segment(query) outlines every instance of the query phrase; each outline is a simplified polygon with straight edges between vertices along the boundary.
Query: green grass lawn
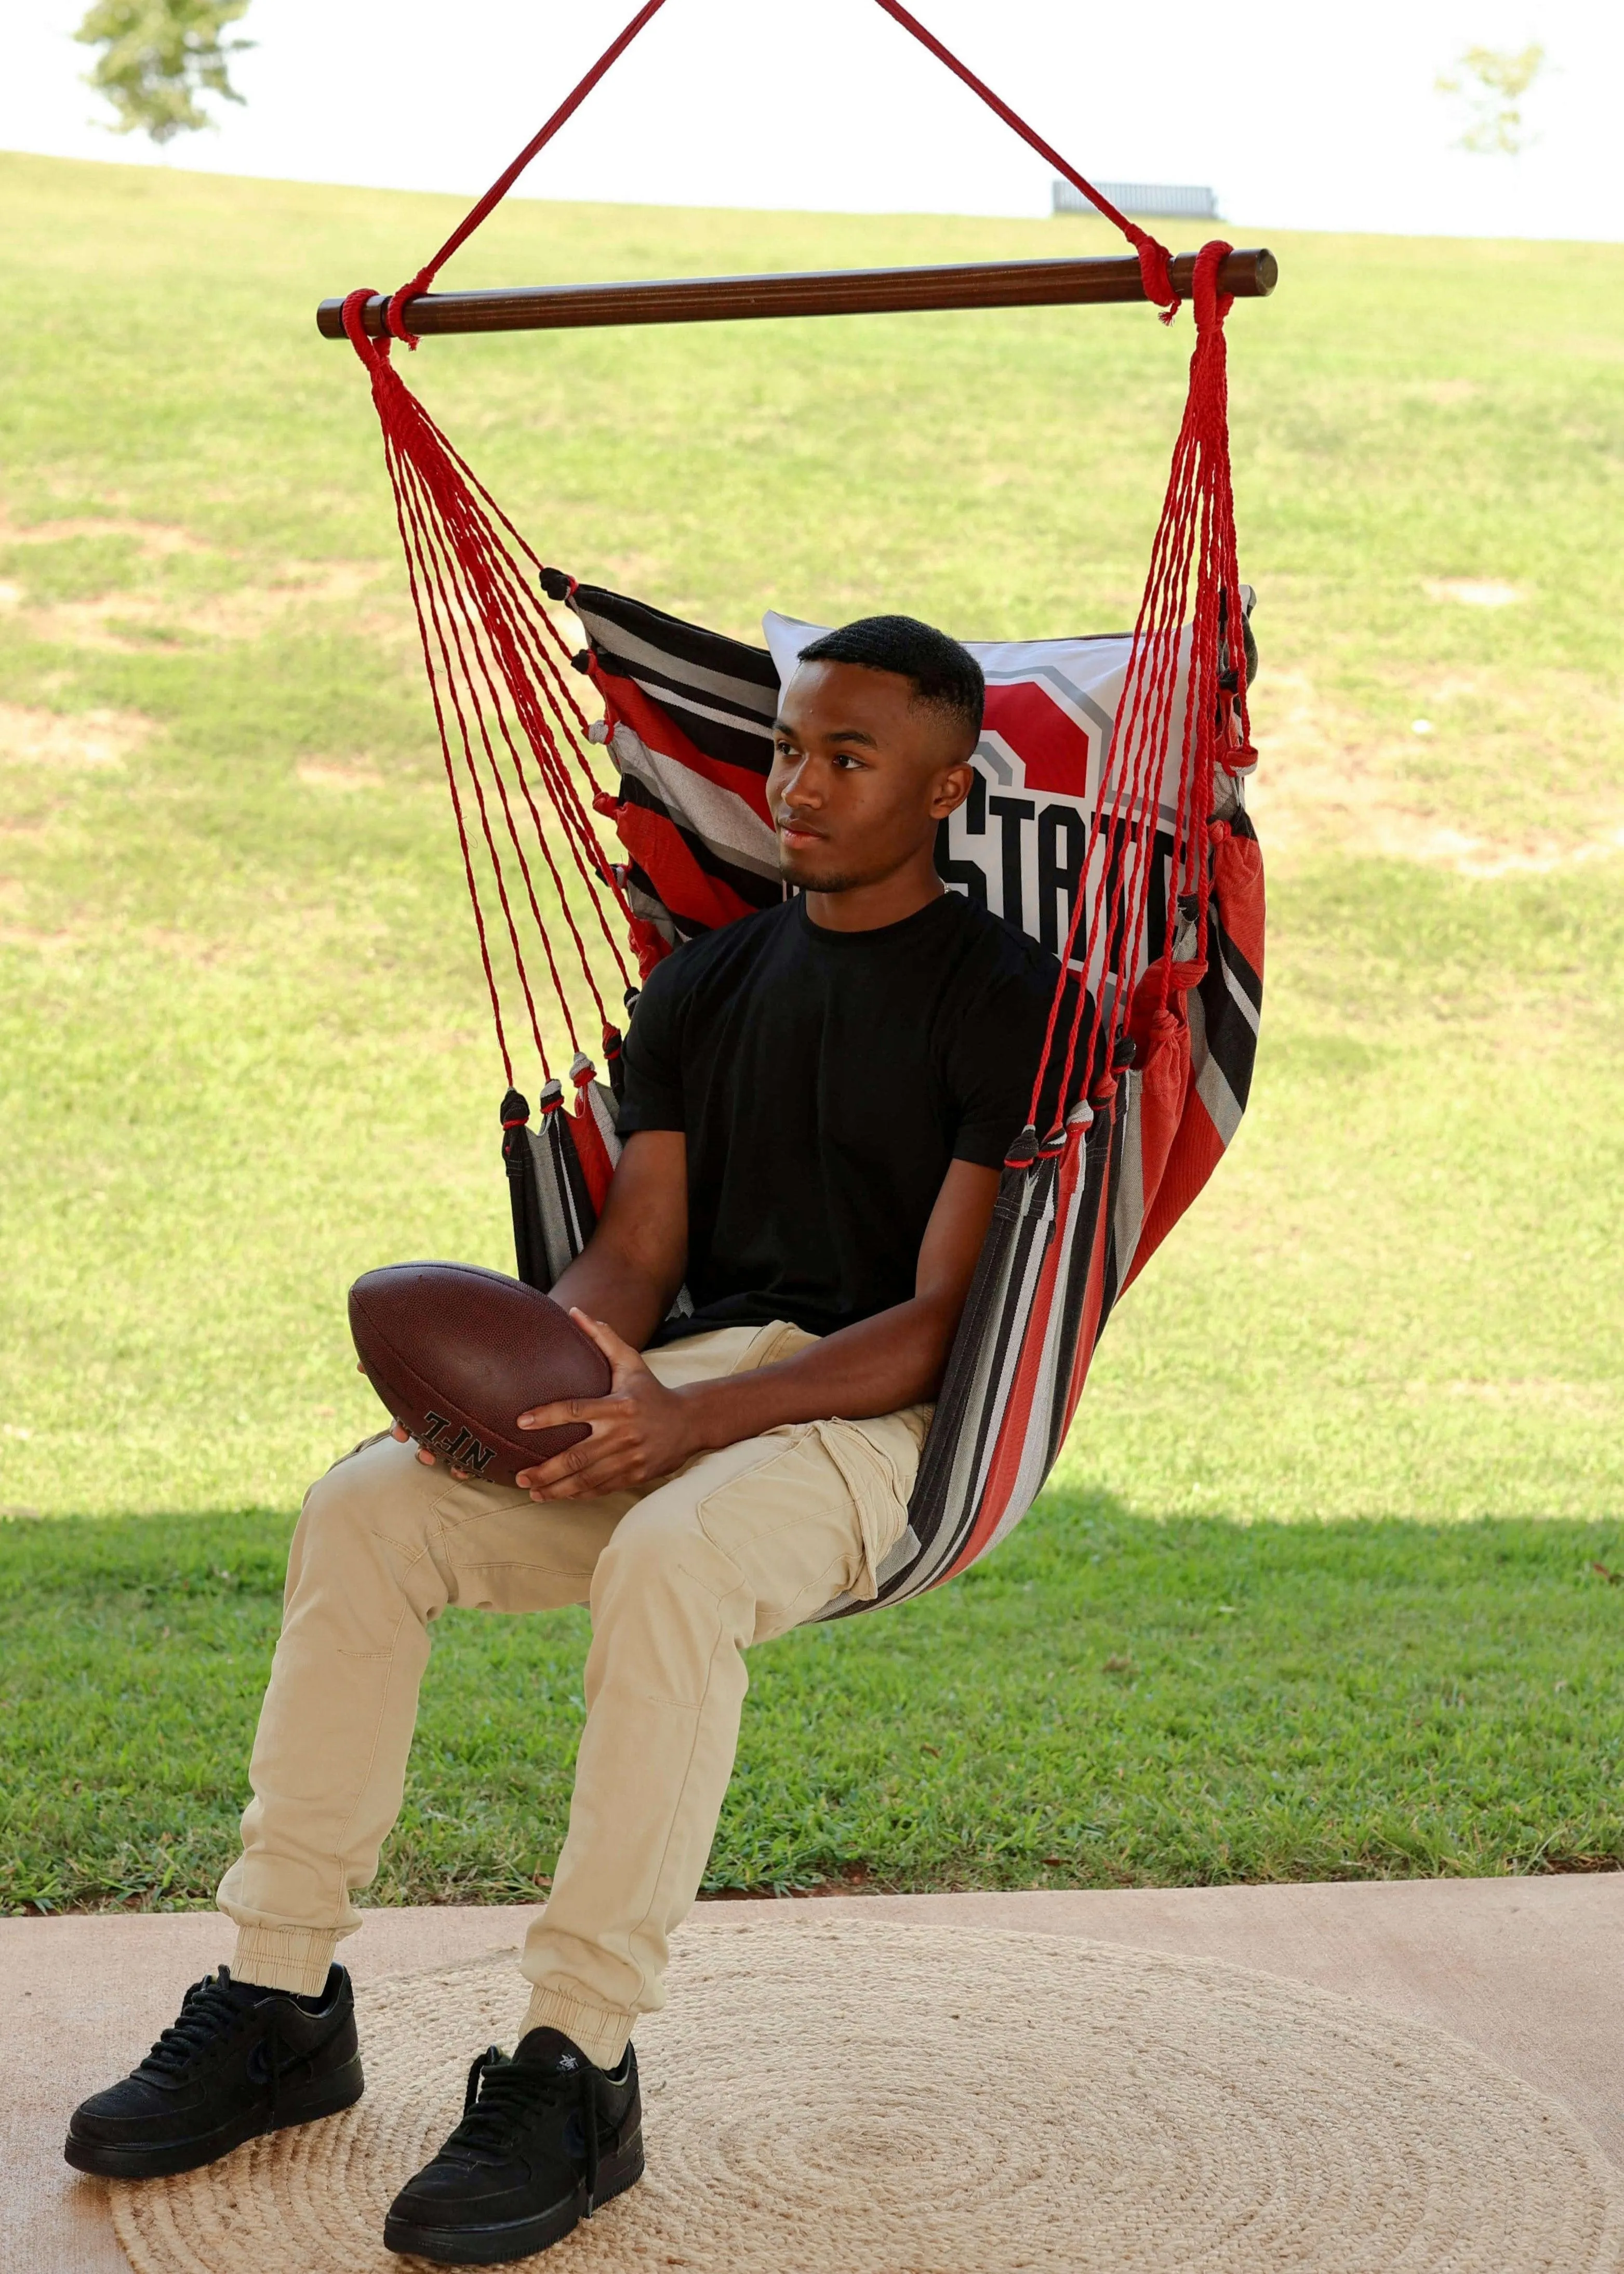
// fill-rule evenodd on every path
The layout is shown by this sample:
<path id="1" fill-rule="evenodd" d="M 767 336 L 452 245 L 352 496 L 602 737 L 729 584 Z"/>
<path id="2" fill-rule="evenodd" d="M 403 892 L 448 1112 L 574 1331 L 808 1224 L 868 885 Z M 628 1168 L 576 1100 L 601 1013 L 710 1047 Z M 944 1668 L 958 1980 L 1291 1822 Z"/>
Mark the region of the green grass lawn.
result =
<path id="1" fill-rule="evenodd" d="M 1624 1704 L 1617 1678 L 1624 1594 L 1594 1567 L 1624 1564 L 1624 1527 L 1510 1518 L 1433 1527 L 1367 1518 L 1297 1526 L 1181 1517 L 1147 1524 L 1100 1495 L 1057 1491 L 1001 1554 L 900 1615 L 805 1630 L 756 1653 L 739 1765 L 711 1858 L 710 1886 L 797 1887 L 831 1879 L 904 1886 L 1122 1885 L 1598 1868 L 1624 1865 Z M 232 1849 L 245 1758 L 278 1617 L 287 1520 L 244 1517 L 19 1525 L 5 1541 L 0 1629 L 11 1734 L 0 1816 L 0 1907 L 206 1902 Z M 562 1840 L 579 1722 L 585 1614 L 526 1622 L 454 1610 L 438 1626 L 405 1808 L 374 1901 L 534 1900 Z"/>
<path id="2" fill-rule="evenodd" d="M 801 1636 L 757 1655 L 742 1765 L 711 1865 L 718 1883 L 794 1882 L 860 1866 L 896 1884 L 1072 1882 L 1504 1868 L 1621 1856 L 1610 1644 L 1621 1599 L 1593 1572 L 1624 1510 L 1619 1193 L 1624 1140 L 1624 714 L 1619 677 L 1624 249 L 1270 235 L 1282 285 L 1231 318 L 1237 499 L 1262 651 L 1257 811 L 1272 874 L 1269 987 L 1253 1108 L 1217 1179 L 1113 1321 L 1053 1491 L 985 1574 L 900 1614 Z M 453 201 L 2 157 L 8 319 L 0 416 L 0 1233 L 4 1244 L 0 1568 L 0 1884 L 13 1902 L 200 1899 L 226 1854 L 288 1525 L 305 1480 L 376 1419 L 348 1358 L 342 1293 L 358 1269 L 417 1252 L 511 1265 L 494 1120 L 500 1089 L 362 374 L 312 329 L 319 296 L 406 275 L 446 228 Z M 410 375 L 547 558 L 748 636 L 765 606 L 825 620 L 896 606 L 983 637 L 1115 628 L 1132 619 L 1182 394 L 1189 328 L 1104 309 L 430 343 Z M 528 1888 L 554 1851 L 578 1706 L 579 1623 L 447 1622 L 387 1894 Z M 500 215 L 457 272 L 487 282 L 1044 253 L 1107 242 L 1094 225 L 695 213 L 525 204 Z"/>

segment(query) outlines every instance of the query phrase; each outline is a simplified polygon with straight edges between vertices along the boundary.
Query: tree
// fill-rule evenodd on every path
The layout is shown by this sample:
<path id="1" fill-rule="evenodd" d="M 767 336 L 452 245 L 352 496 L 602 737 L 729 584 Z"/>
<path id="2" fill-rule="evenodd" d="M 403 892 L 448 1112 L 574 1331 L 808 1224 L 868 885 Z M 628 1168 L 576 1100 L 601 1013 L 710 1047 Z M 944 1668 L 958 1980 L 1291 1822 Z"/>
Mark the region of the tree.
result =
<path id="1" fill-rule="evenodd" d="M 1473 153 L 1515 155 L 1528 141 L 1520 102 L 1545 65 L 1544 46 L 1532 42 L 1519 52 L 1500 51 L 1477 45 L 1463 52 L 1453 71 L 1440 74 L 1435 83 L 1438 92 L 1463 98 L 1472 112 L 1459 146 Z"/>
<path id="2" fill-rule="evenodd" d="M 117 115 L 117 133 L 144 131 L 160 146 L 179 134 L 217 124 L 196 100 L 203 93 L 242 102 L 229 77 L 229 56 L 254 45 L 251 41 L 222 38 L 225 27 L 244 15 L 251 0 L 95 0 L 73 37 L 79 42 L 102 49 L 86 81 L 109 100 Z"/>

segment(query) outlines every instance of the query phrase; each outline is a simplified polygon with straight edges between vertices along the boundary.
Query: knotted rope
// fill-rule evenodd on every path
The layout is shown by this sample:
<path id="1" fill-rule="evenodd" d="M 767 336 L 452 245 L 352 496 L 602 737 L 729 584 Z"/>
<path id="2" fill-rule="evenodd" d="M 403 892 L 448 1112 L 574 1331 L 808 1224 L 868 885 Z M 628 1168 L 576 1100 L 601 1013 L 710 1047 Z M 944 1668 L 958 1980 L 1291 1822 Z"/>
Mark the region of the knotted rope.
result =
<path id="1" fill-rule="evenodd" d="M 575 1018 L 537 896 L 527 845 L 532 838 L 553 883 L 583 981 L 610 1044 L 605 1003 L 530 778 L 535 775 L 575 876 L 589 928 L 599 930 L 625 983 L 631 977 L 608 912 L 631 928 L 631 908 L 590 815 L 613 807 L 587 757 L 587 720 L 560 667 L 569 651 L 538 595 L 541 562 L 391 365 L 392 340 L 417 347 L 405 314 L 665 4 L 647 0 L 427 262 L 387 299 L 383 337 L 369 338 L 361 315 L 370 290 L 346 299 L 344 327 L 371 379 L 493 1018 L 510 1087 L 512 1062 L 474 863 L 462 787 L 470 790 L 534 1043 L 546 1075 L 549 1067 L 502 852 L 505 842 L 538 932 L 573 1051 L 581 1056 Z M 1214 765 L 1251 757 L 1228 433 L 1224 320 L 1232 302 L 1216 288 L 1228 243 L 1211 242 L 1198 255 L 1192 293 L 1196 335 L 1185 404 L 1102 779 L 1094 857 L 1080 873 L 1062 960 L 1064 975 L 1083 936 L 1083 974 L 1061 1042 L 1065 981 L 1056 991 L 1029 1111 L 1034 1123 L 1050 1065 L 1062 1048 L 1059 1124 L 1044 1150 L 1082 1139 L 1094 1107 L 1109 1103 L 1134 999 L 1137 953 L 1160 847 L 1168 843 L 1167 917 L 1148 1007 L 1158 1013 L 1202 975 L 1207 958 L 1210 822 Z M 1137 252 L 1146 294 L 1169 323 L 1179 310 L 1166 246 L 1122 213 L 898 0 L 876 3 L 1113 223 Z M 1177 794 L 1170 833 L 1159 829 L 1159 807 L 1182 672 L 1186 686 Z M 1175 960 L 1184 912 L 1195 924 L 1194 955 Z M 1228 686 L 1219 661 L 1222 624 L 1233 654 Z M 1066 1118 L 1075 1083 L 1087 1093 L 1084 1111 Z"/>

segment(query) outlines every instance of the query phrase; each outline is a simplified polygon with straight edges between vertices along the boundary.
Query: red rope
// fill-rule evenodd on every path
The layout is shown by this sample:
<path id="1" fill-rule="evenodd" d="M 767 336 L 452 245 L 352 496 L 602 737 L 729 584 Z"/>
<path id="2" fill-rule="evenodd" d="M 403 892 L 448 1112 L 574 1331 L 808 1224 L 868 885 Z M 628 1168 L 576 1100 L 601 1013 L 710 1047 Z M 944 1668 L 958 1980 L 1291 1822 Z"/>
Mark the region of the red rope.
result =
<path id="1" fill-rule="evenodd" d="M 432 558 L 431 606 L 435 592 L 446 604 L 446 618 L 461 674 L 478 729 L 481 745 L 502 809 L 507 832 L 523 881 L 531 915 L 543 945 L 552 981 L 574 1051 L 580 1048 L 568 998 L 551 941 L 539 907 L 529 863 L 517 830 L 502 772 L 496 758 L 477 684 L 470 669 L 458 616 L 468 625 L 470 644 L 480 666 L 502 735 L 511 743 L 497 690 L 490 677 L 477 629 L 482 621 L 477 599 L 470 599 L 458 584 L 457 569 L 466 565 L 465 558 L 448 537 L 445 521 L 424 513 L 417 518 Z M 455 674 L 451 677 L 452 692 L 469 757 L 470 775 L 479 800 L 482 820 L 485 820 L 486 808 L 456 689 Z M 501 865 L 487 825 L 485 832 L 503 907 L 512 932 L 513 922 L 503 885 Z M 535 1029 L 536 1016 L 515 933 L 513 950 Z M 561 904 L 565 906 L 562 884 L 544 837 L 541 844 Z M 460 606 L 454 610 L 447 587 L 447 570 Z M 421 469 L 413 467 L 413 481 L 421 481 Z M 545 1063 L 538 1029 L 535 1040 Z M 588 968 L 588 984 L 597 995 Z M 539 815 L 534 817 L 540 837 Z"/>
<path id="2" fill-rule="evenodd" d="M 590 816 L 602 794 L 587 752 L 587 719 L 559 664 L 568 646 L 532 588 L 541 561 L 388 362 L 390 335 L 416 346 L 402 313 L 472 235 L 665 4 L 648 0 L 421 270 L 389 297 L 383 340 L 369 342 L 361 326 L 362 293 L 345 302 L 345 328 L 371 374 L 468 883 L 505 1064 L 508 1056 L 433 651 L 437 646 L 538 1050 L 541 1035 L 459 687 L 465 689 L 573 1044 L 576 1033 L 486 719 L 482 680 L 595 1004 L 605 1026 L 603 1001 L 524 768 L 521 742 L 529 749 L 595 915 L 624 977 L 630 975 L 603 904 L 606 890 L 629 925 L 628 900 Z M 1094 881 L 1084 862 L 1061 961 L 1070 970 L 1079 929 L 1087 945 L 1066 1037 L 1061 1088 L 1063 1116 L 1078 1061 L 1101 1103 L 1113 1088 L 1109 1064 L 1132 1005 L 1138 952 L 1161 835 L 1160 811 L 1184 646 L 1185 700 L 1169 871 L 1168 917 L 1158 983 L 1163 1006 L 1173 984 L 1181 900 L 1196 900 L 1198 965 L 1205 959 L 1208 886 L 1207 824 L 1220 719 L 1237 718 L 1244 747 L 1248 736 L 1244 660 L 1237 664 L 1238 693 L 1229 709 L 1218 682 L 1220 599 L 1235 655 L 1242 639 L 1229 453 L 1222 324 L 1230 305 L 1214 281 L 1229 245 L 1211 244 L 1198 257 L 1194 293 L 1197 331 L 1187 400 L 1129 655 L 1095 824 Z M 897 0 L 876 3 L 1121 230 L 1138 252 L 1146 294 L 1169 321 L 1178 308 L 1166 246 L 1128 218 Z M 1064 981 L 1051 1011 L 1033 1100 L 1034 1116 L 1057 1040 Z M 504 686 L 523 734 L 515 738 L 501 691 Z M 516 566 L 515 551 L 530 562 L 530 579 Z M 583 801 L 568 761 L 587 784 Z"/>
<path id="3" fill-rule="evenodd" d="M 1162 307 L 1164 321 L 1170 321 L 1181 305 L 1170 281 L 1169 248 L 1131 221 L 898 0 L 876 0 L 876 4 L 976 94 L 989 109 L 1119 229 L 1139 254 L 1147 297 Z M 415 349 L 418 340 L 404 327 L 403 312 L 408 301 L 427 291 L 444 264 L 488 218 L 538 154 L 552 140 L 665 2 L 647 1 L 417 275 L 391 296 L 385 315 L 388 332 Z"/>
<path id="4" fill-rule="evenodd" d="M 536 635 L 538 622 L 566 657 L 568 646 L 491 524 L 499 521 L 538 572 L 538 558 L 421 403 L 409 395 L 414 417 L 446 462 L 435 471 L 435 488 L 459 549 L 477 548 L 487 581 L 476 604 L 479 618 L 493 627 L 499 617 L 514 645 L 501 649 L 502 669 L 545 783 L 566 831 L 576 867 L 586 885 L 601 929 L 627 984 L 631 975 L 602 907 L 599 887 L 605 887 L 628 925 L 632 914 L 583 802 L 563 765 L 551 723 L 534 693 L 537 678 L 546 687 L 590 795 L 597 797 L 601 790 L 583 749 L 563 714 L 566 704 L 584 734 L 588 723 L 553 658 Z"/>
<path id="5" fill-rule="evenodd" d="M 897 0 L 877 0 L 877 4 L 977 95 L 996 115 L 1059 172 L 1117 227 L 1139 253 L 1147 297 L 1164 307 L 1163 321 L 1170 321 L 1181 305 L 1169 280 L 1168 247 L 1129 220 L 1029 124 Z"/>
<path id="6" fill-rule="evenodd" d="M 433 487 L 440 523 L 434 538 L 441 567 L 459 587 L 470 650 L 478 664 L 501 738 L 508 750 L 568 924 L 574 939 L 588 987 L 602 1020 L 603 1003 L 519 757 L 486 651 L 487 643 L 497 645 L 499 667 L 511 696 L 519 698 L 523 721 L 524 696 L 534 697 L 523 672 L 514 669 L 511 648 L 504 651 L 505 621 L 501 593 L 489 575 L 477 524 L 463 525 L 459 496 L 443 484 L 443 471 L 426 452 L 418 462 L 417 473 Z M 455 615 L 451 620 L 452 636 L 479 724 L 482 742 L 544 945 L 574 1046 L 578 1043 L 536 897 L 528 863 L 514 820 L 507 788 L 485 719 L 485 711 Z"/>
<path id="7" fill-rule="evenodd" d="M 513 1087 L 513 1068 L 489 947 L 447 731 L 413 564 L 412 547 L 407 533 L 405 500 L 387 419 L 384 417 L 376 371 L 362 325 L 361 310 L 370 293 L 365 288 L 348 296 L 342 312 L 346 330 L 373 378 L 373 395 L 384 429 L 387 466 L 390 478 L 398 530 L 406 559 L 412 599 L 457 831 L 462 858 L 497 1036 L 508 1086 Z"/>
<path id="8" fill-rule="evenodd" d="M 1095 826 L 1103 846 L 1094 888 L 1079 887 L 1062 954 L 1063 969 L 1070 968 L 1079 928 L 1087 943 L 1062 1065 L 1058 1096 L 1063 1117 L 1079 1059 L 1086 1087 L 1100 1080 L 1101 1100 L 1112 1086 L 1109 1060 L 1130 1013 L 1159 830 L 1161 792 L 1186 636 L 1185 700 L 1169 871 L 1166 935 L 1159 960 L 1158 999 L 1163 1007 L 1173 983 L 1180 900 L 1194 893 L 1199 930 L 1192 979 L 1204 962 L 1209 880 L 1207 837 L 1218 719 L 1218 603 L 1224 592 L 1231 650 L 1241 647 L 1242 629 L 1227 424 L 1227 378 L 1223 325 L 1232 301 L 1216 291 L 1216 273 L 1231 247 L 1215 240 L 1198 255 L 1194 289 L 1197 334 L 1187 397 L 1116 713 L 1116 733 L 1104 761 L 1113 784 L 1108 805 L 1103 785 Z M 1054 1051 L 1062 999 L 1056 992 L 1028 1112 L 1034 1122 Z M 1188 608 L 1192 570 L 1195 583 L 1194 610 Z"/>
<path id="9" fill-rule="evenodd" d="M 417 342 L 404 328 L 400 313 L 407 301 L 427 290 L 443 263 L 470 237 L 507 194 L 533 159 L 550 142 L 664 4 L 665 0 L 648 0 L 535 135 L 492 185 L 439 250 L 410 282 L 392 296 L 387 313 L 388 329 L 412 348 Z"/>
<path id="10" fill-rule="evenodd" d="M 457 721 L 466 771 L 473 793 L 535 1045 L 545 1069 L 546 1054 L 501 861 L 492 832 L 484 787 L 479 775 L 447 638 L 445 618 L 450 615 L 449 599 L 425 546 L 425 516 L 421 513 L 416 488 L 417 470 L 404 459 L 405 474 L 402 486 L 408 501 L 408 520 L 412 531 L 412 552 L 427 599 L 427 611 L 445 667 L 447 688 Z M 552 948 L 543 930 L 543 945 L 557 982 Z M 568 1013 L 560 990 L 560 1002 L 568 1023 Z"/>

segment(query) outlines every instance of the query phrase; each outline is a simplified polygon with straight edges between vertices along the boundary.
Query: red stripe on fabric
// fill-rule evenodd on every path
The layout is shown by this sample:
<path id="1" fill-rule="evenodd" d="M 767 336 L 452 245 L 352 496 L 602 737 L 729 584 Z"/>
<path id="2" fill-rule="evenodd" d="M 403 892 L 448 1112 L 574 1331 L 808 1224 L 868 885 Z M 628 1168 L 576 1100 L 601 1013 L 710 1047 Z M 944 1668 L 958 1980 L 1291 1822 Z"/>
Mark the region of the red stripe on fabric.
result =
<path id="1" fill-rule="evenodd" d="M 966 1540 L 941 1578 L 946 1580 L 974 1561 L 983 1550 L 1006 1513 L 1026 1449 L 1027 1435 L 1041 1374 L 1041 1359 L 1062 1269 L 1068 1257 L 1063 1229 L 1079 1185 L 1086 1175 L 1086 1156 L 1080 1132 L 1074 1133 L 1056 1176 L 1056 1229 L 1041 1268 L 1038 1287 L 1022 1334 L 1020 1354 L 1002 1416 L 976 1517 Z"/>
<path id="2" fill-rule="evenodd" d="M 1221 1159 L 1226 1147 L 1197 1089 L 1192 1084 L 1153 1206 L 1148 1208 L 1132 1261 L 1122 1282 L 1122 1292 L 1125 1291 L 1204 1186 Z"/>
<path id="3" fill-rule="evenodd" d="M 1190 1029 L 1184 996 L 1172 997 L 1165 1005 L 1157 1001 L 1156 974 L 1148 970 L 1144 975 L 1130 1029 L 1136 1046 L 1136 1080 L 1139 1094 L 1139 1169 L 1142 1196 L 1141 1228 L 1155 1202 L 1186 1105 L 1191 1075 Z M 1132 1259 L 1123 1258 L 1124 1269 Z"/>
<path id="4" fill-rule="evenodd" d="M 738 799 L 766 830 L 771 831 L 765 777 L 705 755 L 691 742 L 668 712 L 630 680 L 595 669 L 593 677 L 615 711 L 650 749 Z"/>
<path id="5" fill-rule="evenodd" d="M 562 1118 L 561 1126 L 569 1132 L 596 1214 L 602 1216 L 614 1170 L 599 1129 L 583 1089 L 578 1096 L 575 1111 Z"/>
<path id="6" fill-rule="evenodd" d="M 614 825 L 631 859 L 649 876 L 660 899 L 685 930 L 712 930 L 756 910 L 738 894 L 699 866 L 674 824 L 665 817 L 628 802 L 613 808 Z"/>
<path id="7" fill-rule="evenodd" d="M 1260 982 L 1264 975 L 1266 918 L 1266 887 L 1262 850 L 1256 839 L 1241 837 L 1226 829 L 1214 848 L 1214 892 L 1225 936 L 1233 943 Z"/>
<path id="8" fill-rule="evenodd" d="M 1056 1442 L 1062 1442 L 1078 1409 L 1101 1329 L 1104 1301 L 1105 1269 L 1111 1229 L 1114 1194 L 1108 1181 L 1097 1211 L 1078 1337 L 1064 1405 L 1062 1427 Z"/>

